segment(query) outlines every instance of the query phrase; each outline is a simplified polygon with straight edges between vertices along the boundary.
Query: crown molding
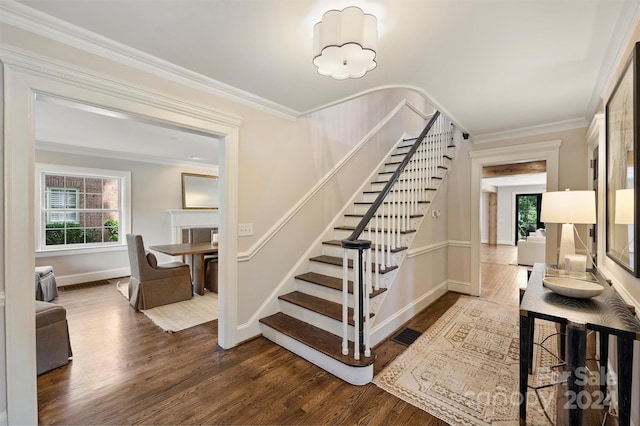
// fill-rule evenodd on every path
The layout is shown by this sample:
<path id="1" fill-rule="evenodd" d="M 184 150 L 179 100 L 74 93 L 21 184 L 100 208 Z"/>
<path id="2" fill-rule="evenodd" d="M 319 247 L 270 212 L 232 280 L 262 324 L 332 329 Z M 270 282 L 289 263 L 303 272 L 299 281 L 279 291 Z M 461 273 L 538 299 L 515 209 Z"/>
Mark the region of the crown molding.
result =
<path id="1" fill-rule="evenodd" d="M 585 118 L 577 118 L 573 119 L 534 126 L 521 128 L 486 134 L 471 137 L 475 144 L 479 144 L 526 137 L 556 132 L 571 130 L 578 128 L 586 128 L 589 124 Z"/>
<path id="2" fill-rule="evenodd" d="M 194 72 L 87 30 L 36 10 L 12 0 L 3 0 L 0 4 L 0 22 L 9 25 L 19 28 L 125 65 L 166 79 L 199 90 L 278 116 L 294 121 L 301 113 L 284 106 Z"/>
<path id="3" fill-rule="evenodd" d="M 596 113 L 602 99 L 604 99 L 607 90 L 615 76 L 613 74 L 616 69 L 616 65 L 627 59 L 622 56 L 636 26 L 640 24 L 640 1 L 635 0 L 627 2 L 624 6 L 616 26 L 616 30 L 613 35 L 608 47 L 598 75 L 592 96 L 586 111 L 586 117 L 591 117 Z"/>
<path id="4" fill-rule="evenodd" d="M 198 119 L 225 126 L 239 127 L 243 120 L 238 116 L 194 104 L 187 101 L 178 100 L 157 92 L 130 85 L 123 81 L 118 81 L 110 77 L 67 65 L 49 58 L 45 58 L 25 51 L 7 46 L 0 45 L 0 61 L 7 67 L 50 79 L 56 81 L 60 81 L 77 86 L 99 91 L 123 99 L 164 109 L 168 111 L 177 112 Z"/>

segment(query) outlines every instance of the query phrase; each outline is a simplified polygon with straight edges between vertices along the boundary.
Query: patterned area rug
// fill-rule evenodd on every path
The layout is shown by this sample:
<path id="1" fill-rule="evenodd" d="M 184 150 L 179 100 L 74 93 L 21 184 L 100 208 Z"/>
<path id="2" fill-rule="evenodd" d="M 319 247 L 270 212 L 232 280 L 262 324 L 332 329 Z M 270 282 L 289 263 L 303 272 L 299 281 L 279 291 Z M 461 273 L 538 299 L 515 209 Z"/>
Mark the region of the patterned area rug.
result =
<path id="1" fill-rule="evenodd" d="M 210 321 L 216 320 L 218 316 L 218 297 L 216 293 L 206 291 L 204 296 L 194 294 L 193 299 L 161 306 L 141 311 L 157 325 L 163 330 L 167 332 L 174 332 L 182 330 Z M 118 290 L 124 297 L 128 299 L 128 282 L 118 282 L 116 285 Z"/>
<path id="2" fill-rule="evenodd" d="M 428 330 L 404 352 L 375 377 L 373 382 L 382 389 L 453 425 L 517 425 L 519 409 L 519 314 L 517 305 L 509 305 L 472 297 L 463 296 Z M 527 425 L 554 425 L 556 417 L 556 385 L 539 391 L 540 399 L 533 390 L 528 393 Z M 536 386 L 553 382 L 559 375 L 549 367 L 557 363 L 555 338 L 546 339 L 545 348 L 534 344 L 534 376 L 529 376 L 529 386 Z M 536 322 L 536 342 L 556 331 L 551 323 Z"/>

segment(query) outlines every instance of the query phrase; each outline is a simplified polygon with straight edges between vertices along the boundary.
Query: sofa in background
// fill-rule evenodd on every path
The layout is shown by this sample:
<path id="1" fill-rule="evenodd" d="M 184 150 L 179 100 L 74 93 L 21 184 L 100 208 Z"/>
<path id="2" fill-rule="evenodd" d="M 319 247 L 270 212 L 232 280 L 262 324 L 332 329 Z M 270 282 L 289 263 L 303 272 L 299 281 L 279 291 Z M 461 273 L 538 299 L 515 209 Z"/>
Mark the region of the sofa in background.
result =
<path id="1" fill-rule="evenodd" d="M 517 244 L 517 263 L 520 265 L 532 266 L 536 263 L 544 263 L 545 259 L 546 235 L 544 230 L 537 230 L 537 231 L 529 233 L 525 240 L 519 240 Z"/>

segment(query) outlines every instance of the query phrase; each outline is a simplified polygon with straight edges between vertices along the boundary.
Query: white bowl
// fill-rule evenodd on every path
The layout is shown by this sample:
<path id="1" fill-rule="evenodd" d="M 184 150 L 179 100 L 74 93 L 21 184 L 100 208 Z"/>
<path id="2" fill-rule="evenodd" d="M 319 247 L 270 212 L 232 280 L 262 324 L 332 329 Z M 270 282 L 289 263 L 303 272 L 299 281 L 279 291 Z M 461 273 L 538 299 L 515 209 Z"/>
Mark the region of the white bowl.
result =
<path id="1" fill-rule="evenodd" d="M 601 293 L 604 289 L 600 284 L 571 278 L 561 277 L 545 277 L 543 280 L 543 285 L 555 293 L 568 297 L 579 298 L 588 298 L 596 296 Z"/>

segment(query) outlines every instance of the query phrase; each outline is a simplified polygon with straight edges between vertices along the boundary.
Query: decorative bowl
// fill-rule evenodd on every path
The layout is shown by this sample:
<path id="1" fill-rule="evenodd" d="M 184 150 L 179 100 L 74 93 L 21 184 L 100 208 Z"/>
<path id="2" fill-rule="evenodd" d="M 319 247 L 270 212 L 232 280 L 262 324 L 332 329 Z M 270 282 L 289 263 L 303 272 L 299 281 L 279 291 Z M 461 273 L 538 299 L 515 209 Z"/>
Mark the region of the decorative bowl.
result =
<path id="1" fill-rule="evenodd" d="M 566 277 L 545 277 L 543 280 L 543 285 L 555 293 L 568 297 L 577 298 L 588 298 L 596 296 L 602 292 L 603 288 L 600 284 Z"/>

